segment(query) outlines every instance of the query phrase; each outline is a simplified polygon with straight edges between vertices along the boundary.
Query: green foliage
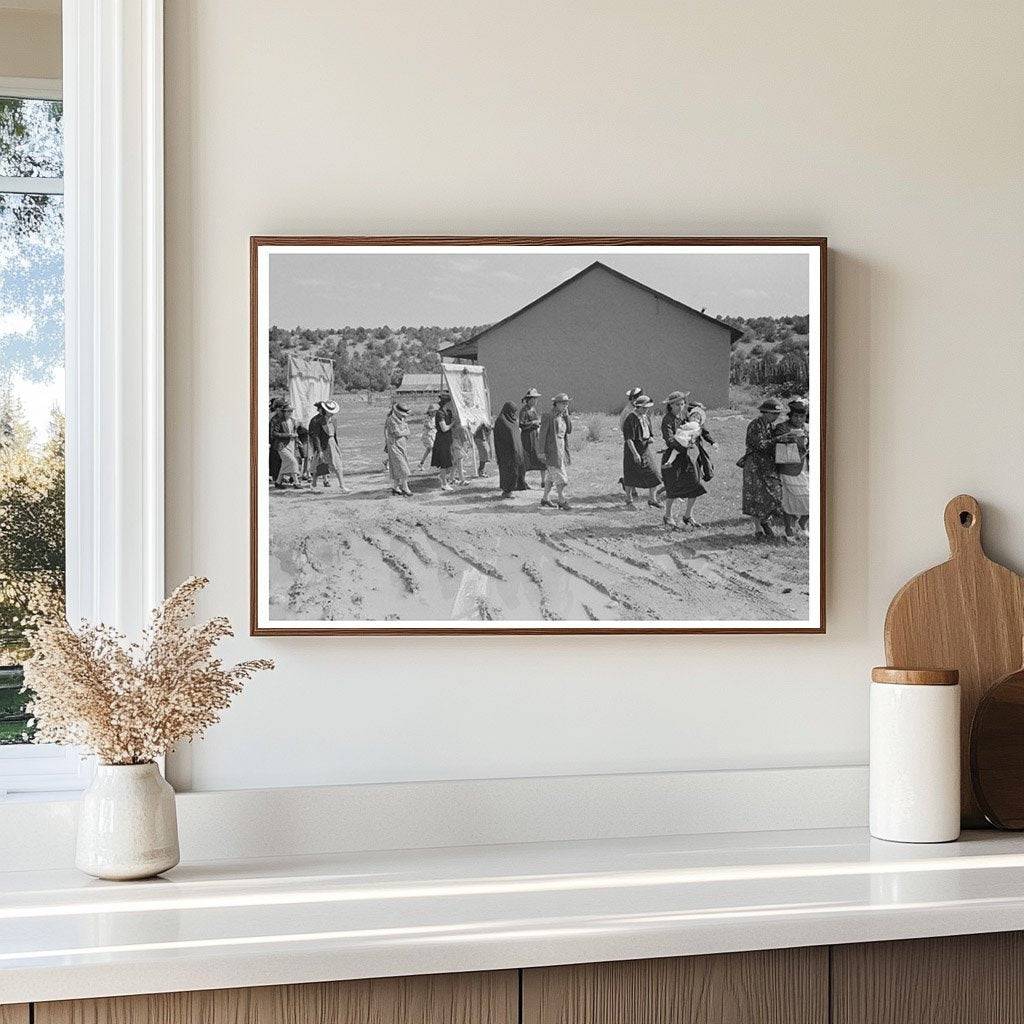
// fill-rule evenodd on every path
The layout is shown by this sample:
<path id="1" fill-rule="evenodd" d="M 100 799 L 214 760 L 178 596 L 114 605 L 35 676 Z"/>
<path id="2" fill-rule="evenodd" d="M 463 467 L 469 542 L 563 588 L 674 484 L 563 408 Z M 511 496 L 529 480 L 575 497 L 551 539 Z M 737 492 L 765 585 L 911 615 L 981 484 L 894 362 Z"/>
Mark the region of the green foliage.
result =
<path id="1" fill-rule="evenodd" d="M 0 671 L 0 745 L 26 742 L 31 738 L 32 728 L 30 724 L 30 717 L 25 708 L 26 694 L 22 691 L 23 681 L 23 674 L 20 666 L 1 666 Z"/>
<path id="2" fill-rule="evenodd" d="M 384 325 L 376 327 L 291 328 L 271 327 L 269 335 L 270 389 L 272 394 L 280 394 L 287 386 L 287 356 L 289 352 L 305 357 L 331 360 L 334 364 L 336 390 L 385 392 L 398 385 L 404 373 L 424 373 L 440 371 L 442 350 L 452 344 L 472 336 L 483 328 L 478 326 L 445 328 L 430 326 L 392 328 Z"/>
<path id="3" fill-rule="evenodd" d="M 65 534 L 64 421 L 60 413 L 54 413 L 49 436 L 40 450 L 32 447 L 30 430 L 17 399 L 8 394 L 0 402 L 0 666 L 18 664 L 30 654 L 25 634 L 27 623 L 39 613 L 62 614 L 65 583 Z M 28 696 L 20 692 L 20 674 L 0 669 L 0 742 L 22 742 L 26 735 L 26 717 L 21 710 Z"/>
<path id="4" fill-rule="evenodd" d="M 809 381 L 809 340 L 807 333 L 809 318 L 805 315 L 747 318 L 724 317 L 725 321 L 743 330 L 744 336 L 733 343 L 730 361 L 730 383 L 735 386 L 751 385 L 759 394 L 787 397 L 797 394 L 806 395 Z"/>
<path id="5" fill-rule="evenodd" d="M 806 391 L 809 380 L 809 367 L 806 355 L 797 349 L 783 355 L 775 369 L 774 380 L 788 382 L 795 382 Z"/>
<path id="6" fill-rule="evenodd" d="M 62 605 L 65 579 L 65 535 L 64 422 L 60 413 L 54 413 L 49 436 L 40 451 L 32 448 L 21 411 L 16 399 L 6 396 L 0 406 L 0 543 L 0 660 L 19 660 L 17 654 L 25 652 L 24 626 L 31 615 Z"/>

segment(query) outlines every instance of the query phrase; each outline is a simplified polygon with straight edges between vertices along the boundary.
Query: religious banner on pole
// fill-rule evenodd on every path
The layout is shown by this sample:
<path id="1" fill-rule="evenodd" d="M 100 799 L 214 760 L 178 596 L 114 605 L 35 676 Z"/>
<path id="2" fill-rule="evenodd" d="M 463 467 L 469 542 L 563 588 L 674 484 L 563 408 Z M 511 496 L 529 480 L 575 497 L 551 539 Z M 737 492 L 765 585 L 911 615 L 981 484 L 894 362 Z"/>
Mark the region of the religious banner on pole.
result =
<path id="1" fill-rule="evenodd" d="M 442 369 L 444 383 L 451 394 L 459 423 L 469 428 L 471 432 L 482 424 L 491 422 L 491 413 L 484 367 L 477 365 L 464 365 L 444 363 Z"/>
<path id="2" fill-rule="evenodd" d="M 294 409 L 294 418 L 305 427 L 316 413 L 315 403 L 329 400 L 332 394 L 334 383 L 334 368 L 333 361 L 298 357 L 289 353 L 287 360 L 289 399 Z"/>

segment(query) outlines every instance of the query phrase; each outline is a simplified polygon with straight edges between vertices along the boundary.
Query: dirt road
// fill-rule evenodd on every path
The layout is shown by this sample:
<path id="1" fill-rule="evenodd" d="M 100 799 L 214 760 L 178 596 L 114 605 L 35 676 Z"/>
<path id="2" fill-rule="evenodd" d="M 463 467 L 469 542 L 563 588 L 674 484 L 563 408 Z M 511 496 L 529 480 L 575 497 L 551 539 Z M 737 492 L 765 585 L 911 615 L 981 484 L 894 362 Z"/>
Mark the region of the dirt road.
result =
<path id="1" fill-rule="evenodd" d="M 739 471 L 733 463 L 741 452 L 745 417 L 729 412 L 713 413 L 708 424 L 719 443 L 713 454 L 718 471 L 694 513 L 706 529 L 670 532 L 661 522 L 661 512 L 640 501 L 636 511 L 626 510 L 617 480 L 621 472 L 621 435 L 605 423 L 590 440 L 580 417 L 575 434 L 569 511 L 540 509 L 538 473 L 530 473 L 531 490 L 500 501 L 495 474 L 446 494 L 429 472 L 411 479 L 414 498 L 393 497 L 381 468 L 383 408 L 350 406 L 343 410 L 342 436 L 351 495 L 336 490 L 270 491 L 270 606 L 273 619 L 446 621 L 455 620 L 639 621 L 780 620 L 803 619 L 808 615 L 808 546 L 770 547 L 755 543 L 750 521 L 739 514 Z M 417 423 L 409 452 L 419 458 Z"/>

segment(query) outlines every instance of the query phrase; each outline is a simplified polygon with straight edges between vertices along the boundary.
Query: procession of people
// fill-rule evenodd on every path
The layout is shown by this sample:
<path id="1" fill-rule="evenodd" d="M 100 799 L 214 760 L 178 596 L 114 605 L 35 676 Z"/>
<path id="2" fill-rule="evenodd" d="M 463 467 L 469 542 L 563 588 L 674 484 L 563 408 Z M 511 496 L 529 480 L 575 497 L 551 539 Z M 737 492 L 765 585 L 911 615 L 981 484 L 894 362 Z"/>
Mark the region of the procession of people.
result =
<path id="1" fill-rule="evenodd" d="M 570 510 L 571 434 L 570 395 L 562 391 L 552 398 L 550 409 L 542 413 L 538 407 L 543 395 L 531 386 L 517 405 L 507 400 L 492 423 L 485 420 L 472 425 L 460 421 L 450 393 L 442 393 L 428 406 L 420 435 L 423 451 L 414 470 L 408 450 L 411 408 L 394 400 L 384 419 L 384 467 L 390 479 L 392 496 L 414 497 L 408 481 L 428 463 L 436 471 L 441 492 L 448 492 L 486 475 L 489 462 L 496 462 L 500 500 L 511 500 L 516 493 L 533 489 L 527 476 L 539 472 L 540 508 Z M 661 400 L 660 446 L 650 414 L 656 403 L 641 387 L 630 387 L 619 420 L 622 436 L 622 474 L 619 480 L 626 510 L 637 511 L 642 491 L 650 508 L 660 511 L 663 525 L 670 530 L 703 530 L 694 513 L 696 502 L 707 493 L 716 471 L 709 451 L 717 445 L 707 426 L 707 410 L 686 391 L 674 390 Z M 809 485 L 810 442 L 808 401 L 798 396 L 783 403 L 767 397 L 746 429 L 744 453 L 736 464 L 742 471 L 742 513 L 753 520 L 755 541 L 790 543 L 807 539 L 810 510 Z M 271 480 L 276 488 L 331 487 L 333 479 L 341 493 L 348 493 L 339 438 L 339 404 L 331 399 L 315 403 L 316 413 L 306 426 L 296 420 L 291 403 L 285 398 L 273 407 L 269 427 Z"/>

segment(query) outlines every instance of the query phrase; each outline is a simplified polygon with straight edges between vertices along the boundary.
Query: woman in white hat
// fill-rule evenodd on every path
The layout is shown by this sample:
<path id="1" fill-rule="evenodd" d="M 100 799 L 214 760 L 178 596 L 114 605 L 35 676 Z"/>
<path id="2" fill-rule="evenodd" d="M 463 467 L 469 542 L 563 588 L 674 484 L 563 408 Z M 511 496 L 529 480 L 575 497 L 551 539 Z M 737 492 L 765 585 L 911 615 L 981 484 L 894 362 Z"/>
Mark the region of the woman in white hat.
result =
<path id="1" fill-rule="evenodd" d="M 314 403 L 318 411 L 311 419 L 308 428 L 310 446 L 312 450 L 312 486 L 315 491 L 319 477 L 323 477 L 323 485 L 326 490 L 330 485 L 330 474 L 335 474 L 341 493 L 350 493 L 344 482 L 342 458 L 337 438 L 337 423 L 335 418 L 340 409 L 339 404 L 332 400 Z"/>
<path id="2" fill-rule="evenodd" d="M 526 472 L 533 470 L 539 470 L 543 481 L 544 466 L 538 444 L 541 415 L 537 408 L 537 401 L 541 396 L 539 391 L 532 386 L 524 396 L 519 412 L 519 422 L 522 444 L 526 465 Z M 526 484 L 528 490 L 530 485 Z"/>
<path id="3" fill-rule="evenodd" d="M 654 405 L 653 399 L 641 393 L 635 398 L 632 411 L 626 418 L 622 426 L 623 438 L 623 474 L 620 481 L 626 493 L 626 508 L 634 509 L 638 489 L 648 489 L 648 505 L 660 509 L 664 506 L 656 497 L 657 490 L 662 482 L 655 450 L 653 432 L 649 411 Z"/>
<path id="4" fill-rule="evenodd" d="M 569 447 L 569 436 L 572 431 L 572 423 L 568 410 L 571 400 L 569 394 L 561 393 L 552 398 L 552 411 L 544 415 L 539 434 L 539 451 L 545 467 L 543 478 L 543 493 L 540 506 L 567 510 L 571 507 L 563 494 L 569 483 L 568 468 L 571 462 Z M 555 502 L 550 501 L 551 488 L 555 489 Z"/>
<path id="5" fill-rule="evenodd" d="M 411 432 L 408 423 L 409 408 L 402 403 L 396 402 L 385 420 L 385 432 L 389 469 L 392 481 L 392 493 L 412 497 L 412 492 L 408 485 L 408 479 L 411 472 L 406 447 L 406 440 Z"/>
<path id="6" fill-rule="evenodd" d="M 635 386 L 628 389 L 626 393 L 626 401 L 619 415 L 620 430 L 624 428 L 626 419 L 633 412 L 635 403 L 638 397 L 644 394 L 643 387 Z"/>

